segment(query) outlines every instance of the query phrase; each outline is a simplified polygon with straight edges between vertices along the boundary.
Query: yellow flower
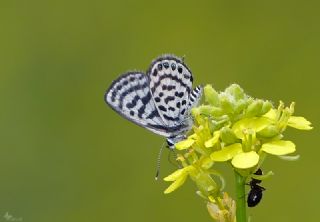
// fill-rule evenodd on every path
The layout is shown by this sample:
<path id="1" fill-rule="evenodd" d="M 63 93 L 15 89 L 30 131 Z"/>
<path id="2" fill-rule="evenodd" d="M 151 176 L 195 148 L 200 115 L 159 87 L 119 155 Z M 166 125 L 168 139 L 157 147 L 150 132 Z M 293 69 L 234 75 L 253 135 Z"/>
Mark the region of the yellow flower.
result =
<path id="1" fill-rule="evenodd" d="M 192 165 L 179 169 L 174 172 L 168 176 L 163 179 L 166 181 L 173 181 L 173 183 L 163 192 L 166 194 L 170 193 L 177 189 L 178 188 L 183 185 L 188 176 L 190 172 L 195 171 L 195 168 Z"/>
<path id="2" fill-rule="evenodd" d="M 254 167 L 258 164 L 260 159 L 259 155 L 263 151 L 269 154 L 281 156 L 282 155 L 286 155 L 295 152 L 295 146 L 294 142 L 277 139 L 279 140 L 273 140 L 262 143 L 263 142 L 256 138 L 256 134 L 274 124 L 274 119 L 270 118 L 270 112 L 263 117 L 255 117 L 242 119 L 236 122 L 232 127 L 234 133 L 240 140 L 241 138 L 242 143 L 235 143 L 231 145 L 224 147 L 218 151 L 214 151 L 210 156 L 213 161 L 227 161 L 231 160 L 232 165 L 236 168 L 241 169 L 246 169 Z M 306 121 L 300 121 L 300 127 L 302 127 L 302 123 Z M 210 141 L 215 139 L 214 136 Z"/>
<path id="3" fill-rule="evenodd" d="M 306 118 L 299 116 L 293 116 L 295 103 L 294 102 L 290 104 L 290 107 L 284 107 L 284 104 L 281 100 L 277 109 L 272 109 L 267 113 L 263 116 L 270 120 L 278 127 L 280 131 L 282 131 L 288 126 L 301 130 L 310 130 L 314 127 L 311 126 L 311 122 L 309 122 Z"/>
<path id="4" fill-rule="evenodd" d="M 311 123 L 303 117 L 299 116 L 293 116 L 294 110 L 294 102 L 287 108 L 281 100 L 278 108 L 274 109 L 270 101 L 252 98 L 244 93 L 240 86 L 233 84 L 224 91 L 217 93 L 210 84 L 204 87 L 205 103 L 191 110 L 194 122 L 192 134 L 182 141 L 175 144 L 175 147 L 178 152 L 178 156 L 177 160 L 180 161 L 183 168 L 177 170 L 163 179 L 166 181 L 172 182 L 164 192 L 166 194 L 171 193 L 183 185 L 185 181 L 189 178 L 196 183 L 198 189 L 197 193 L 203 198 L 208 201 L 207 207 L 211 216 L 216 220 L 222 222 L 236 222 L 235 209 L 235 203 L 225 192 L 220 199 L 225 183 L 221 173 L 213 169 L 214 162 L 224 162 L 231 163 L 237 174 L 244 178 L 256 176 L 260 180 L 264 179 L 272 175 L 271 171 L 263 175 L 253 175 L 256 169 L 260 168 L 267 154 L 274 155 L 286 160 L 295 160 L 299 158 L 299 155 L 293 156 L 285 156 L 296 152 L 296 146 L 292 141 L 284 140 L 283 133 L 287 126 L 302 130 L 308 130 L 312 129 Z M 215 177 L 220 178 L 220 183 L 215 181 Z"/>

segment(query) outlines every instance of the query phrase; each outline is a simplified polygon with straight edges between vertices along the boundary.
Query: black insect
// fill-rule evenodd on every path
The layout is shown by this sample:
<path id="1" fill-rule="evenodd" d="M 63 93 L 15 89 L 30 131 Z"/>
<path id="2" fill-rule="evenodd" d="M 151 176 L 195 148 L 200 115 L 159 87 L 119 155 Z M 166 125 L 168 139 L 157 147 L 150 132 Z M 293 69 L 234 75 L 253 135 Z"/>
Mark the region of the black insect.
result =
<path id="1" fill-rule="evenodd" d="M 261 201 L 263 193 L 262 193 L 265 189 L 265 188 L 259 185 L 262 181 L 257 179 L 252 178 L 252 179 L 249 183 L 251 189 L 249 192 L 247 200 L 248 207 L 254 207 Z M 263 170 L 259 169 L 253 174 L 258 175 L 262 175 L 262 171 Z"/>

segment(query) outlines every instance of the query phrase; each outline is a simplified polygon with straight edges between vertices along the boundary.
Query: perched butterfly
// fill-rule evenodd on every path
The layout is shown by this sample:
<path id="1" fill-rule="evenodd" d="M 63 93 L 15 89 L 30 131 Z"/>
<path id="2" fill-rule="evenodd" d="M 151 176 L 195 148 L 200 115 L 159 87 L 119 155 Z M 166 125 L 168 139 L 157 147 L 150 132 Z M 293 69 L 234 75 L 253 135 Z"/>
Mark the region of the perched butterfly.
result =
<path id="1" fill-rule="evenodd" d="M 190 114 L 191 108 L 198 103 L 202 95 L 202 87 L 199 86 L 192 90 L 192 85 L 193 79 L 191 71 L 181 59 L 172 55 L 164 55 L 154 60 L 151 64 L 146 74 L 136 71 L 125 73 L 113 82 L 105 94 L 105 101 L 117 112 L 124 117 L 133 122 L 159 135 L 166 137 L 168 145 L 171 149 L 174 149 L 174 144 L 185 138 L 185 134 L 191 129 L 193 121 Z"/>

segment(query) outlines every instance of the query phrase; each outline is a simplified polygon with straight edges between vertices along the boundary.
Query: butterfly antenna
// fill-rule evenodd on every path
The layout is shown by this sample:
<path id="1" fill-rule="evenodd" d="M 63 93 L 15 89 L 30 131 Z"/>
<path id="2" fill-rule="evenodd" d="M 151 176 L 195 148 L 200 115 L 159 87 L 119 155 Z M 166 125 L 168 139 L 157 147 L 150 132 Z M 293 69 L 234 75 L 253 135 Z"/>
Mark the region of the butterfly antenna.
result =
<path id="1" fill-rule="evenodd" d="M 163 143 L 159 152 L 158 155 L 157 161 L 156 172 L 155 180 L 158 180 L 160 173 L 161 159 L 164 146 L 165 148 L 165 143 Z"/>

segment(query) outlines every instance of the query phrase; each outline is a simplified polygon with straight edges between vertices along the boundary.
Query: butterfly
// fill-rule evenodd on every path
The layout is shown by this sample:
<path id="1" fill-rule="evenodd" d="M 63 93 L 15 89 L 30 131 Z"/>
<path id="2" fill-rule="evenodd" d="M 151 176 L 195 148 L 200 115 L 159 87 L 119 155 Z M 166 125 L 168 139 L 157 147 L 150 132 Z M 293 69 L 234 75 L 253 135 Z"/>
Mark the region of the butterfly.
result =
<path id="1" fill-rule="evenodd" d="M 164 55 L 154 59 L 146 73 L 136 71 L 128 72 L 122 75 L 113 82 L 105 94 L 105 102 L 115 111 L 127 119 L 151 131 L 156 134 L 166 137 L 167 143 L 170 149 L 174 149 L 174 145 L 185 138 L 186 133 L 192 128 L 193 121 L 191 117 L 191 109 L 198 104 L 202 95 L 203 89 L 202 85 L 192 89 L 193 76 L 190 70 L 181 58 L 171 55 Z"/>

